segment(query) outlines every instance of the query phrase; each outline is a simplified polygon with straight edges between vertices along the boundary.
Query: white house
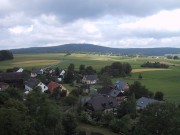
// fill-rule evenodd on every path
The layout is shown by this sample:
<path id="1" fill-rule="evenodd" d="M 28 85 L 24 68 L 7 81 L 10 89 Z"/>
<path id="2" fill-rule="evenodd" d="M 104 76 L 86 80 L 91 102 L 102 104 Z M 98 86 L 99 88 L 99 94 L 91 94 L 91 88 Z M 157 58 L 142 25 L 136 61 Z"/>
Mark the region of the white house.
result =
<path id="1" fill-rule="evenodd" d="M 19 68 L 16 72 L 23 72 L 25 70 L 23 68 Z"/>
<path id="2" fill-rule="evenodd" d="M 60 76 L 63 76 L 64 78 L 65 70 L 62 69 L 60 73 Z"/>
<path id="3" fill-rule="evenodd" d="M 91 84 L 93 84 L 97 83 L 98 79 L 97 75 L 85 75 L 82 80 L 82 83 Z"/>
<path id="4" fill-rule="evenodd" d="M 40 81 L 40 80 L 34 78 L 30 78 L 29 80 L 25 82 L 25 87 L 26 93 L 27 93 L 32 90 L 38 87 L 40 87 L 42 92 L 46 92 L 44 91 L 48 90 L 48 87 L 44 84 L 41 82 Z"/>

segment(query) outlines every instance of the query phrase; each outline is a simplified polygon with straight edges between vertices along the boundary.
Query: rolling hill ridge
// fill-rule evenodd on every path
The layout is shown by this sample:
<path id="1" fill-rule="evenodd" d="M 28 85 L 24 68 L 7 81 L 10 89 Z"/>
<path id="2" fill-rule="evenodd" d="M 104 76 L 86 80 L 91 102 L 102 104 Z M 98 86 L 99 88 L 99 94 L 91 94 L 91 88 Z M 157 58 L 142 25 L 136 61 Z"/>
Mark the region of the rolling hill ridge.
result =
<path id="1" fill-rule="evenodd" d="M 106 53 L 123 54 L 129 54 L 127 55 L 134 54 L 140 54 L 150 56 L 161 56 L 167 54 L 176 54 L 180 53 L 180 48 L 113 48 L 96 45 L 90 44 L 66 44 L 64 45 L 55 46 L 49 47 L 33 47 L 29 48 L 13 49 L 11 51 L 16 54 L 39 53 L 51 53 L 68 52 L 74 53 L 77 52 L 83 52 Z"/>

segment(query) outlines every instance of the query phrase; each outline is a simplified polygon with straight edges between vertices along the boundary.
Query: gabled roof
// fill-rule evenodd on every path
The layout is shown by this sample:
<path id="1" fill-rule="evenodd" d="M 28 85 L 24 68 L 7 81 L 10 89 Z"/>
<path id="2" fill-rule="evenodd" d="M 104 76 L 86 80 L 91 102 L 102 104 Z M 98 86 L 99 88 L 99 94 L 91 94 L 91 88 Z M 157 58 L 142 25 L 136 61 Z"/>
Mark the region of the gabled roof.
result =
<path id="1" fill-rule="evenodd" d="M 24 74 L 23 73 L 13 72 L 10 72 L 6 73 L 0 73 L 0 80 L 1 82 L 9 80 L 20 80 L 24 78 Z"/>
<path id="2" fill-rule="evenodd" d="M 101 111 L 112 108 L 116 108 L 118 105 L 118 103 L 116 99 L 109 96 L 102 95 L 98 95 L 93 97 L 86 103 L 93 105 L 92 106 L 95 112 L 96 111 Z"/>
<path id="3" fill-rule="evenodd" d="M 57 83 L 52 81 L 48 84 L 48 89 L 50 92 L 54 92 L 52 91 L 59 87 L 61 86 Z"/>
<path id="4" fill-rule="evenodd" d="M 144 109 L 148 104 L 160 102 L 160 101 L 154 99 L 143 97 L 139 98 L 136 102 L 136 106 L 142 109 Z"/>
<path id="5" fill-rule="evenodd" d="M 36 69 L 32 69 L 31 73 L 36 74 L 42 74 L 42 70 L 41 72 L 42 69 L 34 68 Z"/>
<path id="6" fill-rule="evenodd" d="M 121 90 L 128 84 L 124 81 L 119 80 L 119 82 L 118 80 L 115 84 L 115 87 L 119 90 Z"/>
<path id="7" fill-rule="evenodd" d="M 16 72 L 20 69 L 22 68 L 19 67 L 13 67 L 15 68 L 7 69 L 7 72 Z"/>
<path id="8" fill-rule="evenodd" d="M 102 88 L 99 92 L 101 94 L 109 95 L 112 91 L 112 87 L 108 86 L 106 86 Z"/>
<path id="9" fill-rule="evenodd" d="M 36 87 L 37 87 L 37 86 L 40 82 L 41 81 L 35 78 L 31 78 L 29 79 L 25 82 L 25 86 L 26 85 L 33 89 Z"/>
<path id="10" fill-rule="evenodd" d="M 98 80 L 98 79 L 97 75 L 85 75 L 85 77 L 84 75 L 85 79 L 91 81 Z"/>
<path id="11" fill-rule="evenodd" d="M 115 97 L 116 97 L 122 92 L 118 90 L 113 90 L 110 94 L 110 96 Z"/>

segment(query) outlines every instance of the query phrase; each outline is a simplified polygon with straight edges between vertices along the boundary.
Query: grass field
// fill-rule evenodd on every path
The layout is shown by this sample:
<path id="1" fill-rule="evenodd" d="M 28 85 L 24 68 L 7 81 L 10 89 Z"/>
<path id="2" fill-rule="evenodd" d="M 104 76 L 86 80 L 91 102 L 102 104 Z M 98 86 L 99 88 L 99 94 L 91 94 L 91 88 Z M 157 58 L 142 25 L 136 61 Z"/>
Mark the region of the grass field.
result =
<path id="1" fill-rule="evenodd" d="M 14 59 L 12 60 L 0 62 L 0 70 L 6 70 L 7 68 L 18 67 L 23 67 L 26 69 L 31 69 L 34 67 L 46 67 L 50 66 L 55 67 L 57 66 L 61 68 L 65 68 L 66 69 L 70 63 L 76 64 L 75 65 L 76 70 L 78 70 L 80 64 L 83 64 L 87 66 L 93 66 L 97 71 L 101 71 L 99 70 L 106 65 L 110 65 L 113 62 L 117 61 L 122 62 L 126 62 L 130 63 L 133 69 L 132 72 L 132 76 L 129 78 L 117 78 L 113 79 L 113 83 L 117 80 L 122 79 L 126 80 L 128 83 L 132 84 L 133 82 L 139 80 L 137 79 L 139 74 L 140 73 L 141 73 L 143 78 L 144 79 L 140 80 L 142 84 L 146 86 L 149 90 L 154 92 L 157 91 L 162 91 L 165 95 L 165 99 L 172 102 L 179 103 L 180 103 L 180 60 L 170 60 L 162 58 L 157 59 L 153 58 L 132 58 L 125 56 L 112 56 L 93 54 L 72 54 L 67 56 L 65 53 L 52 53 L 54 54 L 49 53 L 51 54 L 22 54 L 14 55 Z M 146 68 L 144 69 L 140 67 L 141 64 L 148 61 L 165 63 L 171 66 L 170 67 L 169 69 L 150 69 Z"/>

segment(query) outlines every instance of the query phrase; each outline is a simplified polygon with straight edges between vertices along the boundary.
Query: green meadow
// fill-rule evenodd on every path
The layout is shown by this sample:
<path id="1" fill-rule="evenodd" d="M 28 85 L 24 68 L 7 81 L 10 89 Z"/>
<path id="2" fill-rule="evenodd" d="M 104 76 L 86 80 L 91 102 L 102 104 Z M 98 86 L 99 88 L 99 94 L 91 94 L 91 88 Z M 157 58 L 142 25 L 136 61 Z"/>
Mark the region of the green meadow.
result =
<path id="1" fill-rule="evenodd" d="M 135 57 L 132 58 L 127 56 L 110 56 L 106 55 L 90 54 L 75 54 L 67 55 L 64 53 L 52 53 L 54 54 L 48 53 L 50 54 L 15 54 L 13 60 L 6 61 L 0 62 L 0 70 L 4 72 L 7 68 L 18 67 L 22 67 L 28 70 L 30 70 L 34 67 L 50 67 L 48 66 L 54 67 L 67 68 L 70 63 L 76 64 L 75 65 L 76 70 L 78 70 L 79 66 L 79 65 L 83 64 L 87 66 L 93 66 L 98 72 L 103 67 L 117 61 L 120 62 L 127 62 L 131 64 L 133 71 L 132 69 L 132 74 L 130 77 L 124 78 L 112 78 L 113 82 L 120 79 L 124 80 L 131 84 L 135 81 L 139 81 L 144 85 L 151 91 L 155 92 L 158 91 L 162 91 L 165 95 L 165 99 L 168 101 L 180 104 L 180 60 L 172 60 L 164 59 L 163 57 L 157 58 L 159 59 L 149 57 L 145 58 L 141 58 Z M 143 63 L 148 61 L 155 62 L 159 62 L 170 65 L 169 69 L 165 70 L 161 69 L 158 70 L 154 69 L 143 69 L 139 66 Z M 141 72 L 143 79 L 142 80 L 138 80 L 138 76 Z"/>

